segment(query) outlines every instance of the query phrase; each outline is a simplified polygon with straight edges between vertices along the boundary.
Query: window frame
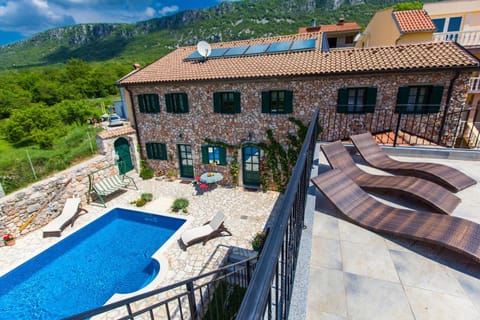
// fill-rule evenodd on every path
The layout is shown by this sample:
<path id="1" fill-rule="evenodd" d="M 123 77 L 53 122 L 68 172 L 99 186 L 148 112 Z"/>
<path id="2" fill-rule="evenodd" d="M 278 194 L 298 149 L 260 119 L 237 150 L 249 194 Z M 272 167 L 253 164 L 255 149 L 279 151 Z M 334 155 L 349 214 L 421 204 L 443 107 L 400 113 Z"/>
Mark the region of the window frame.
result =
<path id="1" fill-rule="evenodd" d="M 362 114 L 371 113 L 375 112 L 377 92 L 377 87 L 347 87 L 338 89 L 337 107 L 336 110 L 337 113 L 352 114 Z M 360 91 L 363 94 L 359 95 Z"/>
<path id="2" fill-rule="evenodd" d="M 174 92 L 170 93 L 166 93 L 165 96 L 166 109 L 167 113 L 181 114 L 182 113 L 188 113 L 189 111 L 188 97 L 187 93 L 183 92 Z"/>
<path id="3" fill-rule="evenodd" d="M 213 92 L 214 112 L 217 113 L 226 114 L 230 114 L 241 113 L 241 96 L 240 92 L 234 91 L 223 91 L 219 92 Z M 226 106 L 227 102 L 230 105 L 228 109 Z"/>
<path id="4" fill-rule="evenodd" d="M 287 114 L 293 112 L 293 91 L 289 90 L 270 90 L 262 92 L 262 113 L 281 114 Z M 281 94 L 283 94 L 283 101 L 280 101 L 279 96 Z M 279 105 L 281 103 L 283 104 L 283 108 L 280 108 Z"/>
<path id="5" fill-rule="evenodd" d="M 405 86 L 399 87 L 397 94 L 397 98 L 395 110 L 395 113 L 414 114 L 418 114 L 439 113 L 443 96 L 443 91 L 444 87 L 439 85 L 411 85 L 409 86 Z"/>
<path id="6" fill-rule="evenodd" d="M 222 147 L 223 146 L 209 145 L 205 145 L 201 147 L 202 159 L 202 163 L 205 164 L 211 164 L 215 163 L 218 165 L 225 165 L 227 164 L 226 157 L 226 148 Z"/>
<path id="7" fill-rule="evenodd" d="M 160 103 L 158 94 L 154 93 L 146 93 L 142 94 L 137 94 L 137 99 L 139 107 L 139 112 L 142 113 L 159 113 L 160 111 Z"/>
<path id="8" fill-rule="evenodd" d="M 168 156 L 165 143 L 157 142 L 147 142 L 145 143 L 145 147 L 147 158 L 147 159 L 152 160 L 168 160 Z"/>

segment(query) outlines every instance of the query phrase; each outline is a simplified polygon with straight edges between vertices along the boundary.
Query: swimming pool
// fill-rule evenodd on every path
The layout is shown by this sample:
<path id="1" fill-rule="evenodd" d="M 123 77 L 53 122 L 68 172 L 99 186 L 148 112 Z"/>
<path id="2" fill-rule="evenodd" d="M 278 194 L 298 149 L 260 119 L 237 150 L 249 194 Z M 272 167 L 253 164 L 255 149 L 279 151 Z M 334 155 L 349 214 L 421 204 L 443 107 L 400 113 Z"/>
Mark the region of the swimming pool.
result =
<path id="1" fill-rule="evenodd" d="M 0 278 L 0 319 L 58 319 L 101 306 L 116 293 L 127 293 L 139 290 L 155 278 L 161 267 L 157 260 L 151 258 L 167 240 L 184 224 L 187 220 L 122 208 L 115 208 Z"/>

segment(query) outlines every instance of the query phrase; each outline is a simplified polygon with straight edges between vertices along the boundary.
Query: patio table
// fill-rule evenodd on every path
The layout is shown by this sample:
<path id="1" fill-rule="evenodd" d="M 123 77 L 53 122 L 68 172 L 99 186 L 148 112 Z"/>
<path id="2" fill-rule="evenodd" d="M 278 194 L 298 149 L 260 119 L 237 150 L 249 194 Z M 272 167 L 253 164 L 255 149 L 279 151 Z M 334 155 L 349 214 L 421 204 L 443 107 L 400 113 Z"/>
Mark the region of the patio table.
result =
<path id="1" fill-rule="evenodd" d="M 207 173 L 203 173 L 200 177 L 200 181 L 203 183 L 212 184 L 220 181 L 223 179 L 223 175 L 221 173 L 215 172 L 205 172 Z"/>

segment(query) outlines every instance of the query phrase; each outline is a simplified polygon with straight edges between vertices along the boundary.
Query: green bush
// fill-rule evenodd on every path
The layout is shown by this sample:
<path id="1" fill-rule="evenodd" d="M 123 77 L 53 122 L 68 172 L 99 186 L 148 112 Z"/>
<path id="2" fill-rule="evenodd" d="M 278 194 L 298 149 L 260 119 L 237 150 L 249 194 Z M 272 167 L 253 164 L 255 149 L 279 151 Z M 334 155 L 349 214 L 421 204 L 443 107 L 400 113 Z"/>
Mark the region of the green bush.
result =
<path id="1" fill-rule="evenodd" d="M 153 197 L 154 196 L 150 193 L 142 193 L 141 195 L 141 199 L 142 199 L 147 202 L 148 202 L 152 201 Z"/>
<path id="2" fill-rule="evenodd" d="M 146 201 L 144 199 L 140 198 L 136 200 L 136 205 L 137 207 L 141 207 L 145 205 L 146 203 Z"/>
<path id="3" fill-rule="evenodd" d="M 189 204 L 189 203 L 188 199 L 182 198 L 178 198 L 176 199 L 175 199 L 172 206 L 172 210 L 173 212 L 177 212 L 178 210 L 182 210 L 187 208 Z"/>
<path id="4" fill-rule="evenodd" d="M 152 179 L 154 175 L 154 171 L 151 168 L 147 167 L 142 167 L 140 171 L 140 177 L 145 180 Z"/>

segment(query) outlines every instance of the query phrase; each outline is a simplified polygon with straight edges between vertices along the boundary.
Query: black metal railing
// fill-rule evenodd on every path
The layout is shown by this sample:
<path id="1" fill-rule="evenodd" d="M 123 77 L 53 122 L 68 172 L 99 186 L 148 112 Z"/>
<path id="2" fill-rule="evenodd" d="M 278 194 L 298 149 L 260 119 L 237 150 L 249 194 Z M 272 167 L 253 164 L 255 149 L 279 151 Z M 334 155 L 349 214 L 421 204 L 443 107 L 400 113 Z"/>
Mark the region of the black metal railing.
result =
<path id="1" fill-rule="evenodd" d="M 289 311 L 301 236 L 304 225 L 304 217 L 307 193 L 313 160 L 318 128 L 319 109 L 317 109 L 310 123 L 306 137 L 291 177 L 286 189 L 280 210 L 273 213 L 274 217 L 270 217 L 273 222 L 267 232 L 267 237 L 262 250 L 252 279 L 246 293 L 236 319 L 244 320 L 261 319 L 286 319 Z"/>
<path id="2" fill-rule="evenodd" d="M 426 113 L 422 114 L 394 112 L 393 108 L 377 108 L 371 113 L 335 113 L 336 107 L 322 108 L 319 121 L 323 129 L 320 140 L 325 141 L 344 140 L 348 139 L 350 135 L 367 131 L 378 134 L 379 143 L 396 145 L 434 145 L 448 147 L 478 148 L 480 144 L 477 132 L 472 126 L 477 116 L 478 111 L 470 106 L 451 107 L 441 106 L 438 113 Z"/>
<path id="3" fill-rule="evenodd" d="M 96 316 L 103 315 L 108 318 L 121 319 L 234 319 L 246 290 L 251 280 L 257 261 L 257 256 L 242 261 L 228 265 L 217 270 L 158 289 L 113 303 L 67 318 L 69 320 L 87 319 Z"/>

